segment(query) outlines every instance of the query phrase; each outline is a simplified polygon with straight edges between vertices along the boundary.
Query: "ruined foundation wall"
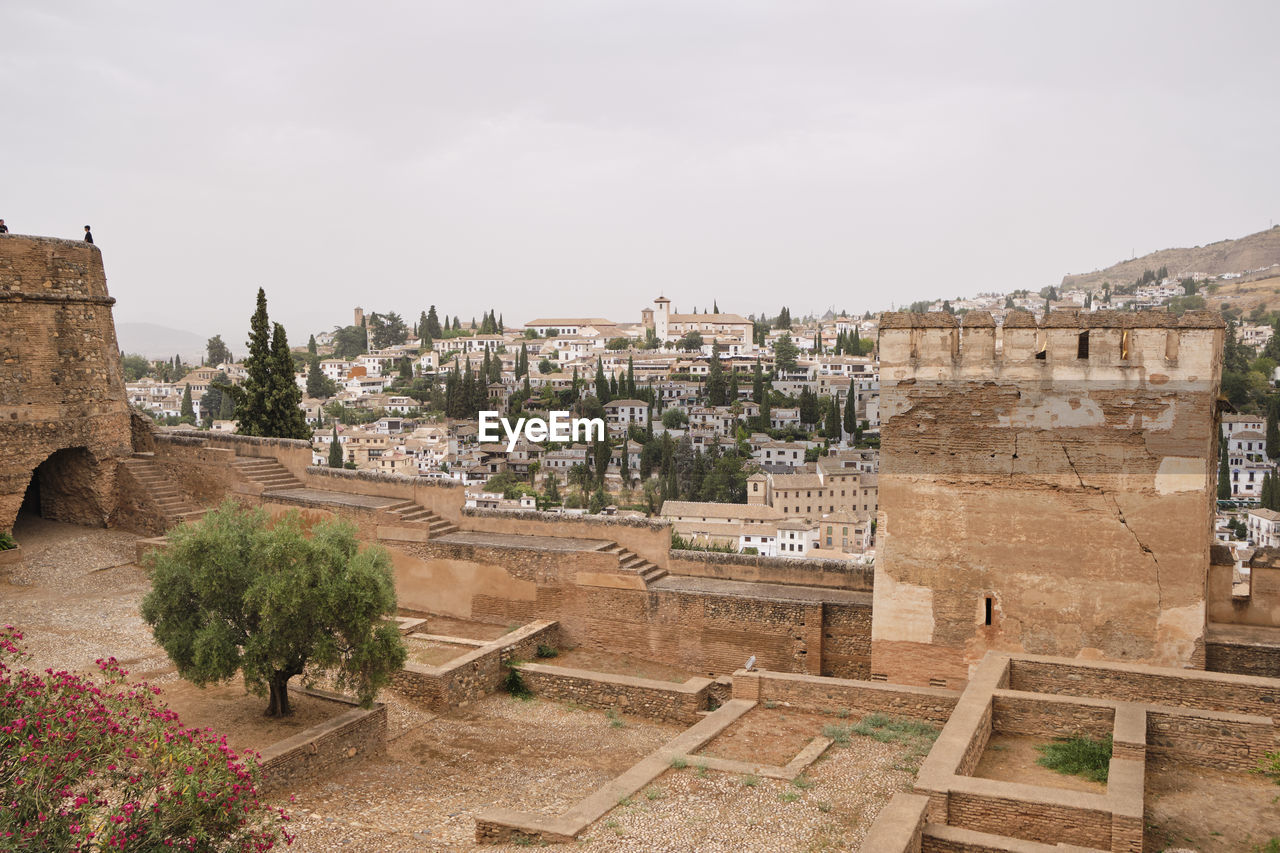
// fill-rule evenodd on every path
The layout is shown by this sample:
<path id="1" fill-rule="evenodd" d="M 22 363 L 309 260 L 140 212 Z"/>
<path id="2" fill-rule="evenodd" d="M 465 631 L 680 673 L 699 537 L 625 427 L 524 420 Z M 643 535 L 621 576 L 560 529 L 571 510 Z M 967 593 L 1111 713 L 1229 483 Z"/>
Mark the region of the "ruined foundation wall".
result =
<path id="1" fill-rule="evenodd" d="M 1053 314 L 1039 328 L 1027 313 L 1013 312 L 999 333 L 987 314 L 969 313 L 962 330 L 951 315 L 885 314 L 880 334 L 882 438 L 879 557 L 875 576 L 872 673 L 905 683 L 959 686 L 988 649 L 1196 668 L 1204 666 L 1205 592 L 1211 536 L 1217 440 L 1216 402 L 1221 371 L 1222 321 L 1216 314 Z"/>
<path id="2" fill-rule="evenodd" d="M 101 254 L 95 246 L 78 241 L 0 234 L 0 531 L 11 528 L 34 470 L 58 451 L 64 451 L 40 472 L 42 514 L 57 520 L 101 527 L 110 521 L 114 508 L 115 459 L 132 453 L 130 414 L 124 390 L 122 371 Z"/>

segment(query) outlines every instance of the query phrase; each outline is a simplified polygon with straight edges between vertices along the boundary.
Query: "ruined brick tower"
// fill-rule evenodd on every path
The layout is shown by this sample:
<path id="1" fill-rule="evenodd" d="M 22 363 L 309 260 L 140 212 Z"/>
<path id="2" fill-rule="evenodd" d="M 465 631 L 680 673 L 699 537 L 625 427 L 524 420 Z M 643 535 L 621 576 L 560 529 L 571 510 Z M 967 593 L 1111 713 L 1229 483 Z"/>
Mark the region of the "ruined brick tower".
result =
<path id="1" fill-rule="evenodd" d="M 968 678 L 971 666 L 992 650 L 1202 668 L 1204 663 L 1205 596 L 1216 482 L 1217 421 L 1224 322 L 1214 313 L 1051 312 L 1040 327 L 1027 312 L 1011 312 L 999 333 L 989 313 L 967 313 L 962 328 L 951 314 L 885 314 L 880 331 L 882 436 L 879 543 L 874 590 L 871 672 L 895 682 L 954 686 Z"/>
<path id="2" fill-rule="evenodd" d="M 116 459 L 132 453 L 131 422 L 111 310 L 100 251 L 96 246 L 78 241 L 1 234 L 0 239 L 0 531 L 9 531 L 25 497 L 32 509 L 57 520 L 104 526 L 112 514 Z"/>

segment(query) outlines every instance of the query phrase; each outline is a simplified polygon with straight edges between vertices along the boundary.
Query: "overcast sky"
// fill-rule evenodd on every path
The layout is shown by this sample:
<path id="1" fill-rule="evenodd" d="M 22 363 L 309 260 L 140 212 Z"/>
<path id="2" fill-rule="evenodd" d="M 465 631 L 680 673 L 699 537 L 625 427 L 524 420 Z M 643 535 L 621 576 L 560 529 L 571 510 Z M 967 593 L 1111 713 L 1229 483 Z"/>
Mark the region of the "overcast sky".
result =
<path id="1" fill-rule="evenodd" d="M 1280 52 L 1280 3 L 802 2 L 591 2 L 208 3 L 6 0 L 0 5 L 0 214 L 13 232 L 78 237 L 89 222 L 103 251 L 117 321 L 145 321 L 225 337 L 241 350 L 257 286 L 266 287 L 273 318 L 286 323 L 292 340 L 349 321 L 353 305 L 415 317 L 430 304 L 467 320 L 493 306 L 512 324 L 540 315 L 595 316 L 630 322 L 661 292 L 686 311 L 717 301 L 724 312 L 877 310 L 919 299 L 1046 285 L 1147 251 L 1246 235 L 1280 220 Z"/>

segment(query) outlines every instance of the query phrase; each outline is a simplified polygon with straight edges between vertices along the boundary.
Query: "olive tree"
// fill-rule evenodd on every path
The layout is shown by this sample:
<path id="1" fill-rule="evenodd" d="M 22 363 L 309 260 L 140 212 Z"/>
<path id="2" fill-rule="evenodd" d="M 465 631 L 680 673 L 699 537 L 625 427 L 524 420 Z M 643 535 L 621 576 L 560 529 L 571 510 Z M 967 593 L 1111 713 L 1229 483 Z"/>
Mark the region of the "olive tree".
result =
<path id="1" fill-rule="evenodd" d="M 301 675 L 308 680 L 325 671 L 334 675 L 339 689 L 352 690 L 366 707 L 404 662 L 407 655 L 396 626 L 388 620 L 397 610 L 389 556 L 380 546 L 360 547 L 354 526 L 342 521 L 324 521 L 307 530 L 296 511 L 272 521 L 262 509 L 246 509 L 229 500 L 197 522 L 174 529 L 168 549 L 151 551 L 147 559 L 153 587 L 142 604 L 142 614 L 182 677 L 200 686 L 226 681 L 242 671 L 246 686 L 257 695 L 269 695 L 267 717 L 291 714 L 287 688 L 290 677 Z"/>

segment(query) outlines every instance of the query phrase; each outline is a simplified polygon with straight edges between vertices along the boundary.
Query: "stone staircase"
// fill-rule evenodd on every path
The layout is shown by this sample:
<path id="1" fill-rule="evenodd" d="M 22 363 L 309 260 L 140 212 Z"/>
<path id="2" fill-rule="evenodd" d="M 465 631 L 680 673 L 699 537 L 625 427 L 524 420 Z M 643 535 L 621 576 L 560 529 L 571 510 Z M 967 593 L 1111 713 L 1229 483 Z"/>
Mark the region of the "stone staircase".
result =
<path id="1" fill-rule="evenodd" d="M 646 586 L 663 577 L 667 576 L 668 572 L 642 557 L 616 543 L 611 543 L 600 549 L 603 552 L 617 555 L 619 562 L 619 570 L 625 573 L 639 575 L 644 582 Z"/>
<path id="2" fill-rule="evenodd" d="M 459 531 L 458 527 L 431 511 L 412 501 L 404 501 L 385 508 L 397 516 L 400 523 L 416 526 L 426 525 L 431 539 Z"/>
<path id="3" fill-rule="evenodd" d="M 241 457 L 232 462 L 232 467 L 251 483 L 262 486 L 264 493 L 283 490 L 303 488 L 303 484 L 278 461 L 273 458 Z"/>
<path id="4" fill-rule="evenodd" d="M 170 526 L 199 519 L 204 515 L 205 510 L 182 494 L 173 483 L 173 479 L 154 461 L 154 454 L 146 452 L 138 452 L 122 462 L 131 475 L 143 488 L 151 500 L 155 503 Z"/>

